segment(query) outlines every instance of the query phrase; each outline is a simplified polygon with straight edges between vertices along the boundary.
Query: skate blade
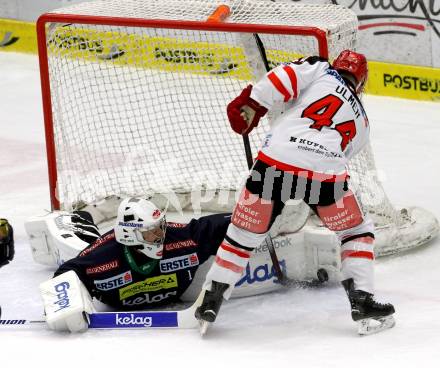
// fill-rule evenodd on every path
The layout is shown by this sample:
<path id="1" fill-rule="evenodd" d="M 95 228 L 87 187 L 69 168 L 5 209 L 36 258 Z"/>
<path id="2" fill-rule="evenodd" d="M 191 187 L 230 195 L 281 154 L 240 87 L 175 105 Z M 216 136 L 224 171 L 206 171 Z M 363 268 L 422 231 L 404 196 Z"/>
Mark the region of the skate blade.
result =
<path id="1" fill-rule="evenodd" d="M 388 317 L 374 318 L 369 318 L 358 321 L 358 335 L 364 336 L 374 334 L 391 328 L 395 326 L 395 320 L 393 316 L 386 316 Z"/>
<path id="2" fill-rule="evenodd" d="M 211 324 L 210 322 L 202 320 L 199 320 L 199 330 L 200 334 L 202 337 L 205 336 L 206 333 L 208 329 Z"/>

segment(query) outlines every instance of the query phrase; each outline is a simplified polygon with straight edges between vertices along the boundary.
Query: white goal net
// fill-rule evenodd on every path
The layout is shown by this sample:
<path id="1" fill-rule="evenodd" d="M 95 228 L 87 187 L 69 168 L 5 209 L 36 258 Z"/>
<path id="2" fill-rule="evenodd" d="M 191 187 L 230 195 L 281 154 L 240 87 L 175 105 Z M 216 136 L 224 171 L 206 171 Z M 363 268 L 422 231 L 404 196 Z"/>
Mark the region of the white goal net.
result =
<path id="1" fill-rule="evenodd" d="M 38 22 L 38 33 L 52 202 L 53 207 L 67 210 L 114 197 L 162 195 L 170 200 L 173 207 L 184 209 L 195 204 L 208 211 L 229 210 L 247 172 L 246 158 L 241 137 L 231 131 L 225 112 L 226 106 L 245 86 L 259 78 L 266 70 L 254 35 L 259 34 L 270 67 L 306 55 L 319 55 L 333 59 L 341 50 L 356 47 L 357 17 L 351 10 L 335 5 L 311 5 L 243 0 L 224 1 L 179 0 L 163 1 L 107 0 L 80 4 L 43 15 Z M 388 200 L 376 175 L 373 157 L 369 148 L 354 160 L 350 168 L 354 184 L 360 188 L 363 204 L 373 216 L 378 228 L 386 228 L 390 234 L 417 222 L 409 213 L 396 210 Z M 264 118 L 259 127 L 250 135 L 252 150 L 256 153 L 268 127 Z M 218 17 L 220 5 L 228 5 L 230 12 L 225 20 Z M 417 236 L 417 244 L 428 239 L 434 232 L 430 229 Z M 391 250 L 396 248 L 396 241 L 387 239 Z"/>

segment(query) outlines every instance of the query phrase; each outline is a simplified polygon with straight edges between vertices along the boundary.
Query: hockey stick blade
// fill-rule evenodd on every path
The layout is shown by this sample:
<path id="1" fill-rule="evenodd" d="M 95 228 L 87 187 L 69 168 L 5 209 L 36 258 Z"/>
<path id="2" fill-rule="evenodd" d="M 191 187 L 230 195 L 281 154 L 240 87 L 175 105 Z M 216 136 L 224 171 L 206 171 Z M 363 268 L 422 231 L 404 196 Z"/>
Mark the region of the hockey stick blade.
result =
<path id="1" fill-rule="evenodd" d="M 175 311 L 158 311 L 114 312 L 101 312 L 93 313 L 88 315 L 89 321 L 89 329 L 133 329 L 168 328 L 195 329 L 199 327 L 199 322 L 194 315 L 196 308 L 202 303 L 204 292 L 201 292 L 196 301 L 187 309 Z M 35 321 L 24 319 L 4 319 L 0 321 L 0 327 L 6 326 L 13 327 L 35 325 L 39 324 L 40 326 L 46 322 L 43 320 Z"/>
<path id="2" fill-rule="evenodd" d="M 211 324 L 210 322 L 202 320 L 199 320 L 199 330 L 201 337 L 204 337 L 208 329 Z"/>
<path id="3" fill-rule="evenodd" d="M 377 333 L 391 328 L 395 326 L 395 319 L 391 314 L 390 316 L 379 318 L 371 318 L 365 319 L 358 321 L 358 334 L 361 336 L 365 336 Z M 373 325 L 370 323 L 377 323 Z"/>

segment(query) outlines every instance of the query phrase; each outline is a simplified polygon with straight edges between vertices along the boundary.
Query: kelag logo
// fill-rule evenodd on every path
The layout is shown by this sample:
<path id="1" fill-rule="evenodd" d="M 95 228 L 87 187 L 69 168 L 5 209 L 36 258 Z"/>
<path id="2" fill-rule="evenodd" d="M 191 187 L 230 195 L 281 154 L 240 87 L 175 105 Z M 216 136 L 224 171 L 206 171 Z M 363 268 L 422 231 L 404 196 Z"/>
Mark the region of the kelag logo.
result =
<path id="1" fill-rule="evenodd" d="M 123 306 L 130 306 L 128 307 L 138 306 L 143 304 L 158 303 L 163 301 L 163 300 L 177 295 L 177 291 L 171 291 L 173 292 L 168 292 L 164 294 L 157 294 L 152 296 L 148 293 L 145 293 L 144 295 L 133 298 L 135 299 L 127 300 L 123 300 L 122 303 Z"/>
<path id="2" fill-rule="evenodd" d="M 258 266 L 253 270 L 251 270 L 249 263 L 246 268 L 245 275 L 234 285 L 237 287 L 242 285 L 246 283 L 247 284 L 251 285 L 256 282 L 258 283 L 267 281 L 271 280 L 275 283 L 279 283 L 275 272 L 274 267 L 267 264 L 263 264 Z M 279 263 L 284 274 L 286 271 L 286 261 L 281 259 Z"/>
<path id="3" fill-rule="evenodd" d="M 152 325 L 152 317 L 136 316 L 133 314 L 120 314 L 116 314 L 115 322 L 117 326 L 134 327 L 142 326 L 143 327 L 151 327 Z"/>
<path id="4" fill-rule="evenodd" d="M 57 312 L 61 310 L 70 306 L 70 302 L 68 296 L 67 290 L 70 288 L 70 284 L 67 282 L 62 282 L 62 283 L 55 285 L 54 287 L 56 294 L 57 292 L 56 297 L 58 300 L 53 303 L 54 304 L 59 306 L 59 308 L 54 312 Z"/>
<path id="5" fill-rule="evenodd" d="M 413 76 L 406 75 L 402 76 L 397 74 L 393 75 L 392 74 L 384 73 L 383 76 L 383 83 L 386 88 L 390 86 L 399 89 L 427 92 L 440 93 L 440 80 L 436 79 L 421 78 Z"/>

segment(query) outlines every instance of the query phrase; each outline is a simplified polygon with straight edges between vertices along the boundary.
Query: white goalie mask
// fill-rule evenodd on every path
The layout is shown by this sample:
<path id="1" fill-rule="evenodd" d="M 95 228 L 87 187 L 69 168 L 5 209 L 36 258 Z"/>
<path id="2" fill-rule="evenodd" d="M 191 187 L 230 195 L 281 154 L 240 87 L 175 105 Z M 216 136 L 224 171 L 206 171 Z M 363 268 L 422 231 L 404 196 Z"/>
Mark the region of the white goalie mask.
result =
<path id="1" fill-rule="evenodd" d="M 119 205 L 115 228 L 115 236 L 117 241 L 124 245 L 136 248 L 145 255 L 156 260 L 162 258 L 163 249 L 163 245 L 166 229 L 166 224 L 165 213 L 159 209 L 151 202 L 147 200 L 139 198 L 126 198 Z"/>

